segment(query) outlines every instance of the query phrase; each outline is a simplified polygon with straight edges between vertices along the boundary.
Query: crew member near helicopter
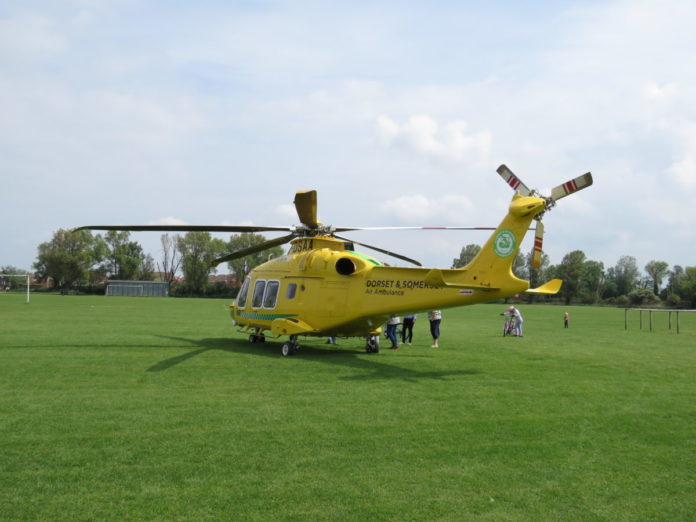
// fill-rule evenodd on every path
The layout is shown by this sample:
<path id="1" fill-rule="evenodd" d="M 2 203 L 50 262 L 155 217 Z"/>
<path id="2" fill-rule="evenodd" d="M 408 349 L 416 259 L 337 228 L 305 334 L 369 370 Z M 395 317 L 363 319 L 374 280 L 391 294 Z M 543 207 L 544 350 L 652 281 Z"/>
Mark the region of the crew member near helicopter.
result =
<path id="1" fill-rule="evenodd" d="M 415 323 L 417 316 L 416 314 L 410 314 L 403 317 L 402 334 L 402 344 L 406 344 L 410 345 L 412 343 L 413 333 L 413 327 Z"/>
<path id="2" fill-rule="evenodd" d="M 398 348 L 398 342 L 396 334 L 397 325 L 401 322 L 401 318 L 397 316 L 393 316 L 389 318 L 387 324 L 386 335 L 388 339 L 392 342 L 392 346 L 389 348 L 394 350 Z"/>
<path id="3" fill-rule="evenodd" d="M 440 310 L 435 310 L 428 313 L 428 317 L 430 322 L 430 329 L 433 340 L 432 348 L 439 348 L 439 343 L 440 331 L 439 329 L 442 317 L 442 314 Z"/>

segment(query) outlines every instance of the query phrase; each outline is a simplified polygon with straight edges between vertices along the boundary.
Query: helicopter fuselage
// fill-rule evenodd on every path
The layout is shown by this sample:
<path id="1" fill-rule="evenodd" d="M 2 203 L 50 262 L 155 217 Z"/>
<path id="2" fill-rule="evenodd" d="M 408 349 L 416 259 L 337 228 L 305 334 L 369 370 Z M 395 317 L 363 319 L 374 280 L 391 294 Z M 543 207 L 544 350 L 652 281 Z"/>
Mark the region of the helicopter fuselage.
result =
<path id="1" fill-rule="evenodd" d="M 273 259 L 255 268 L 245 280 L 237 299 L 229 308 L 236 324 L 258 332 L 270 331 L 277 335 L 364 336 L 375 335 L 390 316 L 487 302 L 524 292 L 529 288 L 529 283 L 516 277 L 511 270 L 512 259 L 534 216 L 544 210 L 543 199 L 516 195 L 511 204 L 509 213 L 475 259 L 468 266 L 458 269 L 436 269 L 385 266 L 374 258 L 353 250 L 353 244 L 327 236 L 317 236 L 294 239 L 287 255 Z"/>

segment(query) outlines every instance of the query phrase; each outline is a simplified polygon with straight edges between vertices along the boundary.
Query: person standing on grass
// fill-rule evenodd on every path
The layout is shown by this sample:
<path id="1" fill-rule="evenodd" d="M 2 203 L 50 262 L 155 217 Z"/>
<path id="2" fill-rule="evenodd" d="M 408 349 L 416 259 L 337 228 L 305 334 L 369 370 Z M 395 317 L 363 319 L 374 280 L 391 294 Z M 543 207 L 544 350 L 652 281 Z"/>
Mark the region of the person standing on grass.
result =
<path id="1" fill-rule="evenodd" d="M 430 329 L 433 340 L 432 348 L 439 348 L 440 326 L 441 321 L 442 317 L 442 314 L 440 310 L 436 310 L 429 312 L 428 316 L 430 323 Z"/>
<path id="2" fill-rule="evenodd" d="M 522 332 L 522 328 L 523 318 L 519 310 L 514 306 L 510 306 L 508 310 L 512 317 L 514 321 L 514 336 L 519 337 L 523 336 Z"/>
<path id="3" fill-rule="evenodd" d="M 396 334 L 397 325 L 401 322 L 400 318 L 397 316 L 391 316 L 387 323 L 387 328 L 386 335 L 388 339 L 392 342 L 392 346 L 389 348 L 394 350 L 398 349 L 398 342 Z"/>
<path id="4" fill-rule="evenodd" d="M 413 331 L 413 327 L 415 323 L 416 319 L 416 314 L 413 314 L 404 316 L 403 320 L 402 331 L 402 344 L 406 344 L 410 345 L 412 343 Z"/>
<path id="5" fill-rule="evenodd" d="M 563 314 L 564 328 L 568 328 L 569 326 L 569 315 L 567 311 Z"/>

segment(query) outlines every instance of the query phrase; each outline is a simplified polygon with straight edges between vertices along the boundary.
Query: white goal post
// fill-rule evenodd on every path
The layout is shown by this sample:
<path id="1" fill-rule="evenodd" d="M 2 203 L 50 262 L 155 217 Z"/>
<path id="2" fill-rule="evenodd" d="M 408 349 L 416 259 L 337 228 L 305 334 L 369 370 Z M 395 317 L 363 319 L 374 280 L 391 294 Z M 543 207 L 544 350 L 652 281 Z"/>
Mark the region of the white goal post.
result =
<path id="1" fill-rule="evenodd" d="M 30 303 L 30 286 L 31 278 L 33 274 L 28 273 L 24 274 L 8 274 L 0 273 L 0 277 L 26 277 L 26 284 L 27 288 L 26 297 L 26 304 Z"/>

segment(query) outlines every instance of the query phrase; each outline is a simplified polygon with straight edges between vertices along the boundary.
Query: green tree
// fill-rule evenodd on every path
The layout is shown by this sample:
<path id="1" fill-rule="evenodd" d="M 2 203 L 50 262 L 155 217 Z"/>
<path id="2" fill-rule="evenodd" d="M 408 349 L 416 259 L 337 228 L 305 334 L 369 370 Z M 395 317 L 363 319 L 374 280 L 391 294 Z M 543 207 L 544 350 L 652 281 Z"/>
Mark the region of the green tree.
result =
<path id="1" fill-rule="evenodd" d="M 571 300 L 577 296 L 580 287 L 580 283 L 583 273 L 585 261 L 585 253 L 579 250 L 575 250 L 565 255 L 560 265 L 558 264 L 556 276 L 563 280 L 563 284 L 561 288 L 560 295 L 564 300 L 566 305 L 570 304 Z"/>
<path id="2" fill-rule="evenodd" d="M 674 295 L 679 295 L 682 287 L 683 281 L 685 274 L 684 268 L 679 265 L 675 265 L 669 273 L 668 283 L 666 287 L 666 293 Z"/>
<path id="3" fill-rule="evenodd" d="M 481 251 L 481 246 L 476 244 L 468 244 L 462 248 L 459 257 L 454 259 L 452 263 L 452 268 L 458 268 L 463 267 L 470 263 L 476 256 Z"/>
<path id="4" fill-rule="evenodd" d="M 87 279 L 89 269 L 97 262 L 101 261 L 101 252 L 98 244 L 90 231 L 84 230 L 74 232 L 60 229 L 54 233 L 51 241 L 41 243 L 38 247 L 38 255 L 37 260 L 33 265 L 39 278 L 44 279 L 49 277 L 53 279 L 53 284 L 62 288 L 68 288 L 80 281 Z"/>
<path id="5" fill-rule="evenodd" d="M 637 287 L 640 275 L 637 266 L 635 257 L 629 256 L 622 256 L 614 267 L 610 268 L 607 273 L 607 278 L 612 281 L 615 292 L 614 296 L 626 296 Z"/>
<path id="6" fill-rule="evenodd" d="M 143 270 L 143 264 L 145 261 L 145 255 L 140 244 L 134 241 L 130 241 L 130 232 L 110 230 L 106 234 L 103 239 L 105 248 L 104 257 L 104 270 L 112 279 L 123 280 L 129 280 L 138 279 Z"/>
<path id="7" fill-rule="evenodd" d="M 141 258 L 141 262 L 138 270 L 137 279 L 141 281 L 154 281 L 155 275 L 155 260 L 150 254 L 146 254 Z"/>
<path id="8" fill-rule="evenodd" d="M 257 266 L 267 261 L 272 258 L 278 257 L 283 255 L 283 249 L 280 245 L 269 249 L 263 250 L 228 262 L 228 267 L 235 275 L 236 280 L 241 283 L 247 273 Z M 251 233 L 242 233 L 238 234 L 233 234 L 225 246 L 224 254 L 229 253 L 256 246 L 269 240 L 261 234 Z"/>
<path id="9" fill-rule="evenodd" d="M 696 308 L 696 267 L 687 267 L 686 266 L 682 283 L 681 295 L 683 302 L 686 302 L 690 308 Z"/>
<path id="10" fill-rule="evenodd" d="M 177 246 L 182 258 L 182 269 L 187 287 L 190 295 L 196 294 L 200 295 L 204 294 L 208 284 L 208 279 L 210 274 L 216 270 L 210 265 L 214 259 L 222 254 L 225 246 L 224 241 L 217 239 L 213 239 L 209 232 L 188 232 L 182 237 L 178 235 Z"/>
<path id="11" fill-rule="evenodd" d="M 162 248 L 162 264 L 157 264 L 162 279 L 171 285 L 175 278 L 176 274 L 180 267 L 181 263 L 181 255 L 178 249 L 178 243 L 179 235 L 170 236 L 167 232 L 160 237 Z"/>
<path id="12" fill-rule="evenodd" d="M 21 285 L 26 285 L 26 277 L 16 277 L 0 276 L 0 291 L 6 286 L 8 286 L 12 289 L 18 288 Z M 26 275 L 27 271 L 17 268 L 11 265 L 6 265 L 1 267 L 0 268 L 0 274 L 22 275 L 22 274 Z"/>
<path id="13" fill-rule="evenodd" d="M 634 290 L 628 294 L 628 300 L 631 305 L 636 306 L 655 304 L 660 302 L 660 298 L 653 293 L 651 289 L 645 288 L 640 288 Z"/>
<path id="14" fill-rule="evenodd" d="M 528 279 L 529 276 L 527 266 L 526 257 L 519 249 L 516 253 L 511 267 L 514 274 L 518 277 L 522 279 Z"/>
<path id="15" fill-rule="evenodd" d="M 659 293 L 660 286 L 664 277 L 668 271 L 668 263 L 662 261 L 658 261 L 652 260 L 646 264 L 645 269 L 650 278 L 652 282 L 653 289 L 653 293 L 657 296 Z"/>
<path id="16" fill-rule="evenodd" d="M 533 252 L 530 252 L 524 257 L 525 261 L 525 276 L 528 280 L 530 284 L 530 288 L 535 288 L 546 282 L 546 280 L 550 279 L 548 273 L 550 265 L 550 260 L 547 254 L 542 253 L 540 266 L 537 268 L 533 266 Z M 535 301 L 538 296 L 534 294 L 528 294 L 527 297 L 529 304 Z"/>
<path id="17" fill-rule="evenodd" d="M 606 275 L 603 262 L 588 260 L 584 263 L 583 272 L 583 276 L 580 282 L 579 295 L 580 299 L 585 303 L 589 304 L 598 302 L 603 294 L 606 282 Z"/>

